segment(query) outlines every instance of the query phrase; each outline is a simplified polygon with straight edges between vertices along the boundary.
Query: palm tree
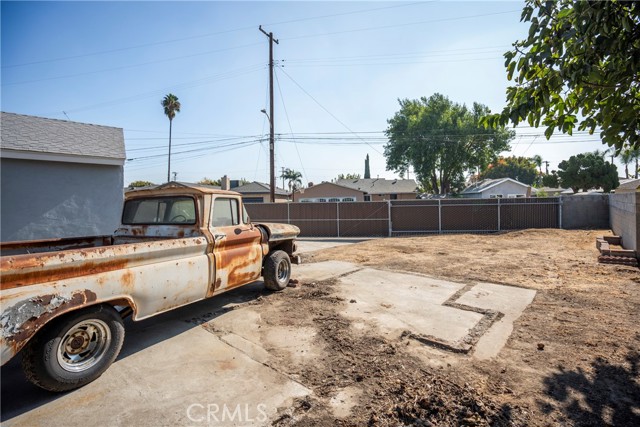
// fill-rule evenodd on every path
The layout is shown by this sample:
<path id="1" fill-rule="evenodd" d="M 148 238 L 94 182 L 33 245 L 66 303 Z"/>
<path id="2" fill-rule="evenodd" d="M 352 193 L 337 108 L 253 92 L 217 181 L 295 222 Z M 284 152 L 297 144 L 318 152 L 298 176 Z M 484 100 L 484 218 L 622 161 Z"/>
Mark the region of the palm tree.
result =
<path id="1" fill-rule="evenodd" d="M 169 140 L 168 163 L 167 182 L 171 181 L 170 180 L 171 162 L 171 141 L 172 125 L 172 121 L 175 116 L 177 112 L 180 112 L 181 105 L 179 101 L 178 102 L 178 97 L 170 93 L 165 96 L 161 102 L 162 107 L 163 106 L 165 115 L 169 118 L 170 124 Z"/>
<path id="2" fill-rule="evenodd" d="M 292 195 L 292 201 L 295 201 L 295 197 L 294 193 L 297 188 L 302 185 L 301 177 L 302 179 L 302 175 L 300 172 L 290 169 L 285 169 L 282 174 L 282 177 L 288 181 L 289 190 Z"/>
<path id="3" fill-rule="evenodd" d="M 628 169 L 628 165 L 635 162 L 635 172 L 631 174 L 634 178 L 638 179 L 638 169 L 640 157 L 640 148 L 635 149 L 627 148 L 621 151 L 618 155 L 619 160 L 620 159 L 621 163 L 625 165 L 625 177 L 630 179 L 630 175 Z"/>
<path id="4" fill-rule="evenodd" d="M 538 166 L 540 173 L 541 174 L 542 174 L 542 170 L 541 168 L 543 161 L 542 157 L 541 156 L 536 154 L 530 159 Z"/>
<path id="5" fill-rule="evenodd" d="M 625 178 L 629 179 L 629 172 L 628 168 L 629 164 L 633 162 L 634 158 L 633 157 L 633 153 L 631 149 L 627 148 L 627 149 L 621 151 L 618 155 L 618 157 L 623 165 L 625 166 Z"/>

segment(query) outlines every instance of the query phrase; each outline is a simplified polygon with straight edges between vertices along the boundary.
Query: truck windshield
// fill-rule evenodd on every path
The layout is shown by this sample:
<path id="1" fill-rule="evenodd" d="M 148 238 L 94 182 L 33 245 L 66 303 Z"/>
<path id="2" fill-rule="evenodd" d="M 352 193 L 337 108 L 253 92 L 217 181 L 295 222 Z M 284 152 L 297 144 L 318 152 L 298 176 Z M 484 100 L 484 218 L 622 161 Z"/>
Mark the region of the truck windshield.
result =
<path id="1" fill-rule="evenodd" d="M 139 199 L 126 201 L 124 207 L 122 224 L 129 225 L 142 224 L 146 225 L 189 224 L 195 224 L 196 220 L 194 199 L 187 197 L 161 197 L 157 198 Z"/>

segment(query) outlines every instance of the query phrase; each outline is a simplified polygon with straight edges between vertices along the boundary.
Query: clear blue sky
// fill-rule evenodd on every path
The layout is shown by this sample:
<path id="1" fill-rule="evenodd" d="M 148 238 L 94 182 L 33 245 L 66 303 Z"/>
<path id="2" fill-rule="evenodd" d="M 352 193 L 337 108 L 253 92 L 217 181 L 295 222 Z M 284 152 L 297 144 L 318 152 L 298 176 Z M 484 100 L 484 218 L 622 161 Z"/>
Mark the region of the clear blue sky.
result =
<path id="1" fill-rule="evenodd" d="M 178 96 L 183 108 L 173 121 L 172 169 L 180 181 L 196 181 L 204 177 L 268 181 L 268 122 L 260 110 L 268 107 L 268 42 L 257 26 L 273 32 L 280 44 L 275 46 L 276 70 L 276 165 L 301 171 L 304 183 L 330 180 L 340 173 L 364 173 L 364 156 L 370 155 L 372 176 L 395 177 L 385 167 L 383 130 L 398 107 L 397 98 L 417 98 L 439 92 L 460 103 L 482 102 L 495 111 L 502 109 L 507 84 L 502 55 L 514 41 L 525 36 L 528 26 L 519 22 L 522 2 L 45 2 L 1 2 L 2 111 L 13 112 L 124 128 L 128 160 L 125 167 L 125 183 L 140 179 L 161 183 L 167 178 L 168 121 L 159 102 L 169 91 Z M 546 142 L 541 130 L 522 128 L 512 144 L 512 155 L 539 155 L 551 162 L 550 169 L 573 154 L 604 148 L 596 135 L 557 136 Z"/>

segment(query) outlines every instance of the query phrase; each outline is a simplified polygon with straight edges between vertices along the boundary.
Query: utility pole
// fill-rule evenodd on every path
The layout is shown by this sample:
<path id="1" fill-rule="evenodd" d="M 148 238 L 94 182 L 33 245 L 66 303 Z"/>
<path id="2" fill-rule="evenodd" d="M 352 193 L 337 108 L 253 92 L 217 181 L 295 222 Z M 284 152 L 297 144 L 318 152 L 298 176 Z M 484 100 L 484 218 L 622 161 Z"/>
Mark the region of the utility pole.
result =
<path id="1" fill-rule="evenodd" d="M 172 172 L 173 176 L 173 181 L 176 181 L 178 173 L 176 172 Z"/>
<path id="2" fill-rule="evenodd" d="M 544 161 L 546 173 L 548 176 L 549 172 L 549 171 L 548 167 L 550 163 L 549 161 Z"/>
<path id="3" fill-rule="evenodd" d="M 270 95 L 270 108 L 268 117 L 270 122 L 270 197 L 270 201 L 275 203 L 275 162 L 274 145 L 275 141 L 274 122 L 274 94 L 273 75 L 274 71 L 273 50 L 273 43 L 279 44 L 278 40 L 273 38 L 273 33 L 264 31 L 260 24 L 259 30 L 269 38 L 269 77 L 270 87 L 269 91 Z"/>

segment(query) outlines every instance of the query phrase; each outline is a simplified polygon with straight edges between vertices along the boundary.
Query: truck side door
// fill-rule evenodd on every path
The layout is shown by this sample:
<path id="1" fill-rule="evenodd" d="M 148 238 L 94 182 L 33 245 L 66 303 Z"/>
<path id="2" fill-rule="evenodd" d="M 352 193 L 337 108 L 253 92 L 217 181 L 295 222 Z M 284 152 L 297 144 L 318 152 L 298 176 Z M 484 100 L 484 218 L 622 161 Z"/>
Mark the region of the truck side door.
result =
<path id="1" fill-rule="evenodd" d="M 240 214 L 241 203 L 239 198 L 219 196 L 214 199 L 212 204 L 210 226 L 214 239 L 214 255 L 215 275 L 213 293 L 239 286 L 256 280 L 261 276 L 262 260 L 261 232 L 250 224 L 245 224 Z"/>

